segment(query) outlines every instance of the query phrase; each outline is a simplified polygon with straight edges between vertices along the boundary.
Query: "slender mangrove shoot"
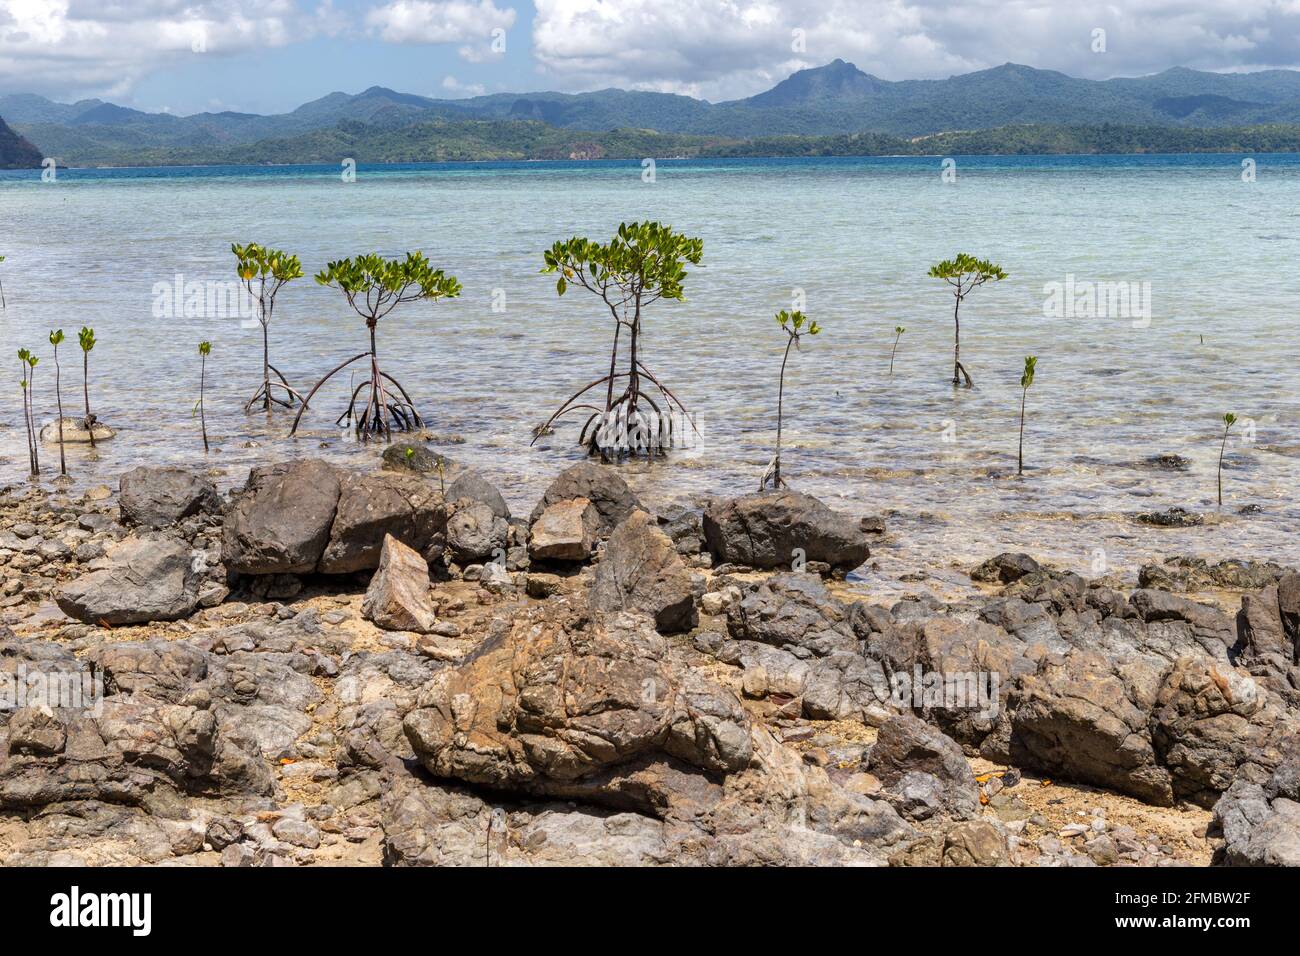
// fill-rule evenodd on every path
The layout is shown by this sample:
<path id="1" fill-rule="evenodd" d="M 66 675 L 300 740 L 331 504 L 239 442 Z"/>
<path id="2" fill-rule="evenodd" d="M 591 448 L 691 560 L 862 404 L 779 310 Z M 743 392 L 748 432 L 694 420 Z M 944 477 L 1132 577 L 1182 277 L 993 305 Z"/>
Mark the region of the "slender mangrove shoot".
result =
<path id="1" fill-rule="evenodd" d="M 49 340 L 53 348 L 56 371 L 56 400 L 58 419 L 57 427 L 60 458 L 60 475 L 67 475 L 65 455 L 63 420 L 64 416 L 61 398 L 61 366 L 59 361 L 58 350 L 59 345 L 63 343 L 65 337 L 62 328 L 49 332 Z"/>
<path id="2" fill-rule="evenodd" d="M 1231 413 L 1225 413 L 1222 420 L 1224 424 L 1224 428 L 1218 464 L 1217 475 L 1218 505 L 1221 509 L 1223 503 L 1222 484 L 1222 468 L 1224 455 L 1226 448 L 1226 443 L 1230 429 L 1237 420 L 1235 414 Z"/>
<path id="3" fill-rule="evenodd" d="M 889 368 L 889 374 L 892 376 L 897 348 L 902 334 L 906 331 L 904 326 L 896 326 L 895 329 L 896 336 L 891 353 Z"/>
<path id="4" fill-rule="evenodd" d="M 1022 392 L 1022 401 L 1020 413 L 1019 443 L 1018 452 L 1018 475 L 1023 475 L 1023 444 L 1026 400 L 1028 388 L 1033 385 L 1037 358 L 1033 356 L 1026 356 L 1024 362 L 1024 369 L 1020 381 Z"/>
<path id="5" fill-rule="evenodd" d="M 245 413 L 260 403 L 268 413 L 275 404 L 287 408 L 302 397 L 288 383 L 285 377 L 269 360 L 269 329 L 278 293 L 289 281 L 302 277 L 303 273 L 299 257 L 254 243 L 242 246 L 232 243 L 231 250 L 237 259 L 236 272 L 257 307 L 257 316 L 262 329 L 263 363 L 261 384 L 245 405 Z M 272 389 L 282 389 L 283 397 L 274 394 Z M 278 381 L 272 381 L 273 374 Z"/>
<path id="6" fill-rule="evenodd" d="M 205 452 L 210 451 L 206 427 L 204 402 L 206 359 L 211 352 L 211 343 L 206 340 L 199 343 L 198 350 L 201 362 L 200 383 L 200 389 L 198 403 L 198 411 L 200 419 L 202 436 Z"/>
<path id="7" fill-rule="evenodd" d="M 88 392 L 88 358 L 96 343 L 95 334 L 93 328 L 83 326 L 78 334 L 80 347 L 83 353 L 83 393 L 85 413 L 84 427 L 88 434 L 91 447 L 95 447 L 94 428 L 96 421 L 95 416 L 91 413 Z"/>
<path id="8" fill-rule="evenodd" d="M 779 377 L 777 429 L 775 455 L 760 480 L 759 492 L 770 486 L 774 490 L 787 486 L 781 474 L 781 449 L 783 422 L 783 409 L 784 377 L 791 349 L 801 350 L 801 339 L 806 335 L 817 335 L 823 330 L 815 321 L 809 320 L 803 312 L 782 310 L 774 316 L 787 336 Z"/>

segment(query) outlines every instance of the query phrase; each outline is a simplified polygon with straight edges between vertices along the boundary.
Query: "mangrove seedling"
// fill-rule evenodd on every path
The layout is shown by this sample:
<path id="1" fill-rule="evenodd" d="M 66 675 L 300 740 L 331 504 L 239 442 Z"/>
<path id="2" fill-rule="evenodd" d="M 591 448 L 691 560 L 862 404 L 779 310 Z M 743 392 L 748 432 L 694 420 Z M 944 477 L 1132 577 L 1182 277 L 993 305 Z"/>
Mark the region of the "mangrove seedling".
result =
<path id="1" fill-rule="evenodd" d="M 891 354 L 889 369 L 889 374 L 892 375 L 895 357 L 899 341 L 901 339 L 901 335 L 905 332 L 905 327 L 897 326 L 895 328 L 896 337 Z"/>
<path id="2" fill-rule="evenodd" d="M 56 400 L 58 419 L 58 436 L 60 456 L 60 475 L 67 475 L 66 467 L 63 424 L 63 408 L 61 400 L 61 368 L 58 355 L 58 347 L 65 339 L 62 328 L 49 332 L 49 341 L 53 347 L 56 370 Z"/>
<path id="3" fill-rule="evenodd" d="M 818 335 L 822 329 L 815 321 L 809 320 L 803 312 L 782 310 L 775 317 L 787 337 L 779 378 L 777 431 L 775 455 L 760 481 L 759 492 L 770 486 L 774 491 L 786 485 L 781 475 L 781 448 L 783 421 L 783 405 L 784 377 L 791 348 L 801 349 L 801 340 L 804 335 Z"/>
<path id="4" fill-rule="evenodd" d="M 1024 362 L 1024 369 L 1020 381 L 1022 392 L 1022 403 L 1020 417 L 1018 460 L 1018 475 L 1023 475 L 1023 442 L 1026 400 L 1028 388 L 1033 384 L 1037 360 L 1035 356 L 1026 356 Z"/>
<path id="5" fill-rule="evenodd" d="M 986 259 L 978 259 L 965 253 L 961 253 L 951 260 L 945 260 L 931 267 L 928 276 L 945 280 L 952 289 L 954 297 L 954 352 L 953 387 L 963 384 L 968 388 L 974 386 L 971 377 L 960 361 L 960 306 L 969 293 L 989 280 L 999 281 L 1007 277 L 1002 268 Z"/>
<path id="6" fill-rule="evenodd" d="M 1234 413 L 1225 413 L 1222 420 L 1224 424 L 1224 430 L 1222 439 L 1217 472 L 1218 500 L 1219 507 L 1222 507 L 1223 502 L 1222 491 L 1222 467 L 1229 431 L 1237 419 Z"/>
<path id="7" fill-rule="evenodd" d="M 263 332 L 263 374 L 261 384 L 245 405 L 246 413 L 259 403 L 268 411 L 275 405 L 291 407 L 295 399 L 301 400 L 301 395 L 290 387 L 285 377 L 269 360 L 269 326 L 272 320 L 276 296 L 285 284 L 304 275 L 298 257 L 254 243 L 242 246 L 232 243 L 231 250 L 237 259 L 236 272 L 257 307 L 257 316 Z M 273 388 L 284 391 L 283 398 L 274 394 Z M 272 374 L 279 380 L 273 383 Z"/>
<path id="8" fill-rule="evenodd" d="M 84 427 L 89 437 L 91 447 L 95 447 L 94 428 L 97 420 L 90 410 L 88 394 L 88 358 L 96 343 L 95 334 L 93 328 L 83 326 L 78 334 L 80 347 L 83 352 L 83 393 L 85 412 Z"/>
<path id="9" fill-rule="evenodd" d="M 578 390 L 533 432 L 533 442 L 550 431 L 552 424 L 568 412 L 583 410 L 591 412 L 579 433 L 579 443 L 608 460 L 643 450 L 651 458 L 671 445 L 673 437 L 672 405 L 689 421 L 687 409 L 647 366 L 640 355 L 643 309 L 659 299 L 683 300 L 687 264 L 699 265 L 702 255 L 703 239 L 686 237 L 659 222 L 621 223 L 614 237 L 605 245 L 580 236 L 557 242 L 545 252 L 543 273 L 558 273 L 556 293 L 563 297 L 572 282 L 601 299 L 615 322 L 608 373 Z M 628 357 L 626 371 L 617 371 L 622 330 L 627 329 Z M 587 392 L 603 385 L 606 391 L 603 406 L 583 399 Z M 657 388 L 665 405 L 662 409 L 641 383 L 644 377 Z M 616 398 L 616 385 L 625 380 Z"/>
<path id="10" fill-rule="evenodd" d="M 197 410 L 200 418 L 202 435 L 205 452 L 209 451 L 209 443 L 206 428 L 204 402 L 206 359 L 211 351 L 211 343 L 205 340 L 199 343 L 198 350 L 201 362 L 200 383 L 200 391 L 197 406 Z"/>
<path id="11" fill-rule="evenodd" d="M 39 475 L 38 436 L 36 432 L 34 412 L 34 370 L 40 359 L 27 349 L 18 349 L 18 357 L 20 361 L 22 378 L 20 383 L 23 391 L 23 415 L 28 445 L 30 474 L 34 476 Z"/>
<path id="12" fill-rule="evenodd" d="M 4 298 L 3 285 L 2 281 L 0 281 L 0 309 L 7 309 L 7 305 Z M 0 255 L 0 263 L 4 262 L 6 257 Z"/>
<path id="13" fill-rule="evenodd" d="M 378 322 L 400 304 L 422 300 L 435 300 L 459 296 L 461 285 L 456 278 L 432 267 L 424 255 L 419 251 L 405 255 L 405 259 L 386 259 L 376 253 L 330 262 L 315 278 L 319 284 L 340 289 L 355 312 L 364 319 L 369 335 L 369 349 L 340 364 L 324 376 L 304 398 L 289 434 L 293 436 L 312 397 L 332 377 L 354 362 L 369 358 L 370 374 L 352 392 L 350 401 L 335 423 L 353 423 L 357 436 L 362 439 L 381 435 L 389 439 L 393 430 L 410 431 L 423 426 L 423 422 L 407 392 L 395 378 L 381 370 L 377 356 L 376 333 Z M 365 400 L 358 414 L 357 403 L 364 392 Z"/>

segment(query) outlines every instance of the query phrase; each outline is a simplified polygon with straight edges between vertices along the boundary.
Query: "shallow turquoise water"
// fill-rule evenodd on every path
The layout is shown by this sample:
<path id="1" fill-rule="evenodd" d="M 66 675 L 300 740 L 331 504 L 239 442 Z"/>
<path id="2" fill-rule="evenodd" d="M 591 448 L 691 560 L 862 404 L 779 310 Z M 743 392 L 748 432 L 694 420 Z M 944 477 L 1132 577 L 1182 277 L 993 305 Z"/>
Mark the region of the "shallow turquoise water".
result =
<path id="1" fill-rule="evenodd" d="M 1090 572 L 1102 551 L 1108 569 L 1130 579 L 1143 559 L 1176 552 L 1300 561 L 1296 527 L 1300 464 L 1294 264 L 1300 256 L 1300 156 L 1259 156 L 1257 181 L 1243 183 L 1239 156 L 957 158 L 957 183 L 941 181 L 939 159 L 660 161 L 654 183 L 643 182 L 641 163 L 471 164 L 360 170 L 356 183 L 342 183 L 337 168 L 63 171 L 52 185 L 29 173 L 0 173 L 0 276 L 9 306 L 0 316 L 3 350 L 41 346 L 36 382 L 42 421 L 54 417 L 48 328 L 67 330 L 65 381 L 79 387 L 74 329 L 93 324 L 101 342 L 92 357 L 92 404 L 120 437 L 69 459 L 78 480 L 107 481 L 138 460 L 192 462 L 202 458 L 196 419 L 199 339 L 212 340 L 208 420 L 224 482 L 241 481 L 248 462 L 283 453 L 373 457 L 332 427 L 348 386 L 341 380 L 313 404 L 308 437 L 286 441 L 287 417 L 245 416 L 239 409 L 260 375 L 260 333 L 227 316 L 153 317 L 155 283 L 233 279 L 230 241 L 262 241 L 299 253 L 308 272 L 343 254 L 420 249 L 465 284 L 461 300 L 401 307 L 380 328 L 381 358 L 416 396 L 433 431 L 465 437 L 447 452 L 492 476 L 518 511 L 526 511 L 554 472 L 575 456 L 576 422 L 531 450 L 528 430 L 576 387 L 602 374 L 610 332 L 599 303 L 577 291 L 557 300 L 552 279 L 538 274 L 543 246 L 574 233 L 607 237 L 620 220 L 655 216 L 705 240 L 705 266 L 687 279 L 688 302 L 658 304 L 648 316 L 644 348 L 651 367 L 697 414 L 704 442 L 654 470 L 628 469 L 651 501 L 751 491 L 770 456 L 782 338 L 772 318 L 799 287 L 825 331 L 790 361 L 784 466 L 791 483 L 851 512 L 897 511 L 883 571 L 961 566 L 1011 546 Z M 364 328 L 339 295 L 306 279 L 281 293 L 272 330 L 273 359 L 300 389 L 365 345 Z M 1149 283 L 1151 317 L 1045 317 L 1045 284 L 1074 280 Z M 960 250 L 996 259 L 1011 278 L 977 290 L 962 308 L 962 357 L 979 388 L 953 393 L 951 296 L 926 268 Z M 1174 505 L 1213 513 L 1220 418 L 1226 410 L 1252 421 L 1254 442 L 1229 441 L 1223 519 L 1188 531 L 1145 529 L 1127 515 Z M 14 359 L 12 399 L 0 411 L 0 467 L 5 481 L 21 481 L 25 467 Z M 1026 429 L 1027 479 L 1013 479 L 1023 355 L 1039 356 Z M 1162 451 L 1190 457 L 1190 471 L 1170 474 L 1132 466 Z M 906 325 L 892 378 L 887 372 L 895 325 Z M 45 448 L 45 472 L 57 470 L 57 449 Z M 1264 513 L 1238 517 L 1236 509 L 1253 502 Z"/>

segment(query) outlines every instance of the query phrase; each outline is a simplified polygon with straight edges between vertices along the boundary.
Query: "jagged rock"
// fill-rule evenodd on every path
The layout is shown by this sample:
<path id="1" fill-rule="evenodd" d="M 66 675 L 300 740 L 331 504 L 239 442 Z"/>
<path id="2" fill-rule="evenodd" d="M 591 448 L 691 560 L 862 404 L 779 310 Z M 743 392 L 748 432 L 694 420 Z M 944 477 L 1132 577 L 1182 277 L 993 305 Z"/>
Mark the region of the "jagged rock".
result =
<path id="1" fill-rule="evenodd" d="M 1165 676 L 1165 669 L 1141 660 L 1115 665 L 1097 653 L 1075 650 L 1064 656 L 1043 658 L 1036 673 L 1025 676 L 1011 694 L 1009 704 L 1011 725 L 1010 754 L 1018 766 L 1036 767 L 1063 778 L 1110 787 L 1156 805 L 1171 806 L 1174 797 L 1170 772 L 1158 762 L 1149 731 L 1149 718 Z"/>
<path id="2" fill-rule="evenodd" d="M 837 651 L 857 651 L 857 639 L 851 623 L 849 610 L 840 602 L 832 598 L 819 578 L 811 574 L 787 572 L 773 575 L 764 581 L 751 584 L 743 591 L 741 600 L 727 608 L 728 631 L 732 639 L 754 641 L 781 647 L 794 646 L 822 656 Z"/>
<path id="3" fill-rule="evenodd" d="M 221 501 L 214 485 L 205 478 L 183 468 L 141 466 L 124 473 L 120 479 L 119 503 L 123 524 L 157 529 L 166 527 L 184 518 L 201 513 L 218 513 L 221 509 Z"/>
<path id="4" fill-rule="evenodd" d="M 404 729 L 419 760 L 433 775 L 500 789 L 563 796 L 579 795 L 623 809 L 646 809 L 658 800 L 690 799 L 691 788 L 673 781 L 691 774 L 671 769 L 677 763 L 711 773 L 730 773 L 748 766 L 751 753 L 750 722 L 739 702 L 725 690 L 669 662 L 665 640 L 639 619 L 626 615 L 595 623 L 580 604 L 552 601 L 515 619 L 509 632 L 460 667 L 440 671 L 421 693 L 420 707 L 405 716 Z"/>
<path id="5" fill-rule="evenodd" d="M 709 548 L 716 560 L 759 568 L 790 567 L 800 554 L 808 562 L 822 562 L 839 571 L 849 571 L 861 565 L 869 556 L 868 539 L 855 520 L 833 511 L 817 499 L 796 492 L 785 491 L 758 494 L 712 503 L 704 513 L 703 528 Z"/>
<path id="6" fill-rule="evenodd" d="M 547 506 L 532 522 L 528 548 L 530 558 L 534 560 L 571 561 L 582 561 L 590 558 L 601 524 L 601 518 L 595 505 L 586 498 L 563 499 Z"/>
<path id="7" fill-rule="evenodd" d="M 1011 865 L 1009 844 L 1006 832 L 1003 828 L 988 820 L 970 820 L 953 825 L 945 832 L 942 853 L 942 867 L 995 867 Z"/>
<path id="8" fill-rule="evenodd" d="M 969 819 L 977 814 L 979 807 L 979 791 L 972 771 L 959 745 L 950 738 L 918 718 L 908 714 L 901 714 L 886 721 L 880 728 L 877 740 L 870 750 L 866 769 L 884 785 L 884 795 L 906 818 L 927 819 L 937 812 L 958 819 Z"/>
<path id="9" fill-rule="evenodd" d="M 440 556 L 445 542 L 446 510 L 436 486 L 414 475 L 391 472 L 362 475 L 338 469 L 322 460 L 310 459 L 254 468 L 243 491 L 232 504 L 224 522 L 222 557 L 227 568 L 243 574 L 340 574 L 376 568 L 385 535 L 390 534 L 431 560 Z"/>
<path id="10" fill-rule="evenodd" d="M 1205 658 L 1189 657 L 1179 660 L 1163 684 L 1152 717 L 1153 741 L 1159 758 L 1171 771 L 1174 795 L 1209 808 L 1213 803 L 1251 763 L 1260 768 L 1251 775 L 1262 777 L 1281 760 L 1278 743 L 1282 735 L 1277 727 L 1281 716 L 1277 706 L 1254 680 Z"/>
<path id="11" fill-rule="evenodd" d="M 308 459 L 255 468 L 251 471 L 244 489 L 229 508 L 223 527 L 223 563 L 233 571 L 248 574 L 301 574 L 315 571 L 328 542 L 340 496 L 340 482 L 337 470 L 322 460 Z"/>
<path id="12" fill-rule="evenodd" d="M 644 511 L 635 511 L 616 527 L 609 538 L 601 561 L 597 568 L 591 595 L 591 607 L 602 612 L 631 611 L 648 614 L 662 633 L 690 630 L 698 622 L 691 577 L 670 539 L 655 526 L 654 519 Z"/>
<path id="13" fill-rule="evenodd" d="M 1146 564 L 1139 570 L 1139 587 L 1178 591 L 1203 591 L 1217 588 L 1259 590 L 1274 584 L 1288 570 L 1272 562 L 1229 559 L 1212 564 L 1201 558 L 1189 556 L 1176 556 L 1158 564 Z"/>
<path id="14" fill-rule="evenodd" d="M 1041 570 L 1038 562 L 1027 554 L 1006 552 L 998 555 L 984 562 L 971 571 L 971 578 L 976 581 L 1008 584 L 1018 580 L 1026 575 Z"/>
<path id="15" fill-rule="evenodd" d="M 496 514 L 489 503 L 462 498 L 452 500 L 452 510 L 447 522 L 447 548 L 453 560 L 462 565 L 492 560 L 500 552 L 503 556 L 508 543 L 509 527 L 505 518 Z"/>
<path id="16" fill-rule="evenodd" d="M 436 610 L 430 593 L 428 564 L 419 553 L 403 544 L 391 535 L 386 535 L 382 549 L 379 566 L 372 578 L 362 604 L 362 616 L 384 629 L 428 633 L 436 623 Z"/>
<path id="17" fill-rule="evenodd" d="M 1214 807 L 1214 824 L 1222 834 L 1224 841 L 1222 852 L 1223 862 L 1235 866 L 1300 866 L 1300 755 L 1293 746 L 1284 762 L 1262 783 L 1244 779 L 1236 780 Z"/>
<path id="18" fill-rule="evenodd" d="M 56 594 L 56 602 L 64 613 L 82 622 L 118 625 L 177 619 L 190 615 L 197 608 L 199 575 L 194 569 L 194 559 L 188 546 L 172 537 L 154 536 L 146 538 L 128 538 L 119 543 L 107 558 L 108 566 L 85 574 L 62 586 Z"/>
<path id="19" fill-rule="evenodd" d="M 579 498 L 588 500 L 598 512 L 598 532 L 603 535 L 608 533 L 634 510 L 640 507 L 640 502 L 613 468 L 592 462 L 581 462 L 563 471 L 548 487 L 531 514 L 530 524 L 535 524 L 546 510 L 555 504 Z"/>
<path id="20" fill-rule="evenodd" d="M 509 507 L 497 488 L 475 471 L 467 471 L 446 487 L 446 500 L 453 503 L 459 499 L 466 499 L 488 505 L 495 516 L 507 520 L 512 516 Z"/>
<path id="21" fill-rule="evenodd" d="M 340 493 L 327 544 L 321 556 L 318 571 L 329 574 L 348 573 L 377 567 L 385 536 L 391 535 L 418 552 L 429 562 L 441 556 L 445 539 L 447 515 L 442 496 L 435 485 L 417 476 L 382 472 L 369 475 L 346 473 L 340 481 Z"/>

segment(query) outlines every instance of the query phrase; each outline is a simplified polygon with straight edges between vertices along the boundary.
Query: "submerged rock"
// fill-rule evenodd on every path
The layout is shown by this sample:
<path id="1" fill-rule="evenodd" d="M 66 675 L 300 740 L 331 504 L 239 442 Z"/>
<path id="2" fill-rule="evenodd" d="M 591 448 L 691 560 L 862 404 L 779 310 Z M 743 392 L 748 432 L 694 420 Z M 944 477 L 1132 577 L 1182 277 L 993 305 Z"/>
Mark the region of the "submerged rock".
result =
<path id="1" fill-rule="evenodd" d="M 96 421 L 88 428 L 84 417 L 71 418 L 65 416 L 62 420 L 62 440 L 65 444 L 80 443 L 89 443 L 92 439 L 97 442 L 114 438 L 117 432 L 101 422 Z M 43 443 L 57 446 L 60 441 L 59 419 L 43 427 L 39 436 Z"/>

